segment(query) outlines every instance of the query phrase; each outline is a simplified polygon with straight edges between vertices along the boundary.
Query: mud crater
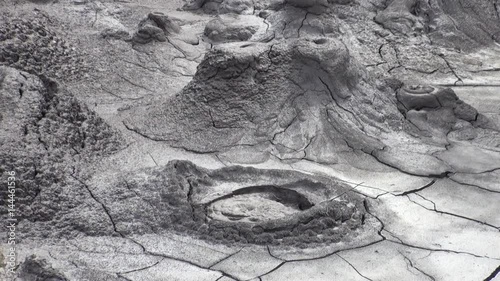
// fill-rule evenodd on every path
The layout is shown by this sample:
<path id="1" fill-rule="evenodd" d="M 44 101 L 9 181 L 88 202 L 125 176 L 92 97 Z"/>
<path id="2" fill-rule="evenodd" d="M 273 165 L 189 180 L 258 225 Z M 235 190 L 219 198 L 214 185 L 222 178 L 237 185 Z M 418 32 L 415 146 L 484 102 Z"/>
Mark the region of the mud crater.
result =
<path id="1" fill-rule="evenodd" d="M 362 198 L 356 194 L 347 186 L 335 180 L 317 177 L 291 171 L 267 170 L 236 166 L 213 170 L 206 170 L 184 161 L 175 161 L 175 167 L 170 170 L 170 178 L 176 178 L 176 186 L 170 186 L 172 192 L 184 191 L 186 197 L 176 197 L 181 201 L 169 205 L 176 209 L 166 210 L 174 223 L 166 226 L 180 232 L 187 232 L 202 239 L 231 244 L 240 243 L 283 245 L 302 247 L 309 247 L 313 244 L 333 243 L 344 240 L 346 236 L 355 236 L 359 229 L 363 229 L 364 220 L 366 212 Z"/>
<path id="2" fill-rule="evenodd" d="M 266 186 L 258 186 L 246 187 L 237 190 L 229 194 L 218 198 L 212 201 L 207 207 L 207 215 L 210 219 L 246 223 L 257 223 L 286 217 L 311 208 L 315 205 L 305 196 L 296 191 L 271 185 Z"/>

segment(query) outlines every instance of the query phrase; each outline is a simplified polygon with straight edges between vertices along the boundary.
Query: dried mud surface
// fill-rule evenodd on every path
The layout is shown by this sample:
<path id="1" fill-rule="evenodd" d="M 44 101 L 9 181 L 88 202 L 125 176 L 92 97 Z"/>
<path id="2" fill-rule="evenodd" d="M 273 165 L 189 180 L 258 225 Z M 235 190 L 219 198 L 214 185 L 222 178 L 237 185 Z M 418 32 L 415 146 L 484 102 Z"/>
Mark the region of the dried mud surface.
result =
<path id="1" fill-rule="evenodd" d="M 0 172 L 16 171 L 16 276 L 9 276 L 7 230 L 1 230 L 0 280 L 253 280 L 496 280 L 500 274 L 500 204 L 500 98 L 498 91 L 500 15 L 497 0 L 371 0 L 252 0 L 98 1 L 88 0 L 22 1 L 0 1 Z M 7 219 L 7 188 L 0 190 L 2 222 Z"/>

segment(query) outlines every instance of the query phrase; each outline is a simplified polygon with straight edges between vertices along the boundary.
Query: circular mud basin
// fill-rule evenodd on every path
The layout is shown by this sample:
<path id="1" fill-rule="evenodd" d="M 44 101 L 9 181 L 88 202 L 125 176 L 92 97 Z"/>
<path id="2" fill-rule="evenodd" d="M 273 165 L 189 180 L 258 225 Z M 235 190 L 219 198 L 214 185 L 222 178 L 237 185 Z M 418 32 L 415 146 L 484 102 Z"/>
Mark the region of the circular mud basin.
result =
<path id="1" fill-rule="evenodd" d="M 409 93 L 414 94 L 428 94 L 433 92 L 434 90 L 435 89 L 431 86 L 427 85 L 422 85 L 416 84 L 418 85 L 409 85 L 404 87 L 404 90 Z"/>
<path id="2" fill-rule="evenodd" d="M 211 203 L 207 209 L 207 216 L 211 219 L 230 222 L 255 223 L 261 223 L 284 218 L 295 215 L 303 210 L 311 208 L 313 205 L 306 197 L 296 191 L 284 188 L 280 188 L 275 186 L 263 186 L 259 187 L 243 188 L 238 190 L 229 196 L 220 198 Z"/>
<path id="3" fill-rule="evenodd" d="M 250 167 L 232 166 L 214 170 L 205 169 L 186 161 L 171 161 L 166 167 L 147 170 L 126 180 L 126 189 L 137 193 L 122 191 L 131 197 L 127 202 L 119 202 L 113 212 L 122 212 L 121 216 L 116 215 L 115 222 L 125 234 L 171 231 L 220 244 L 243 244 L 278 245 L 297 247 L 311 247 L 357 239 L 376 232 L 372 224 L 373 220 L 366 210 L 364 198 L 353 192 L 350 187 L 334 179 L 285 170 L 254 169 Z M 136 193 L 145 194 L 143 199 L 137 201 Z M 137 212 L 128 210 L 142 210 Z"/>
<path id="4" fill-rule="evenodd" d="M 230 176 L 226 176 L 226 168 L 215 171 L 224 174 L 210 177 L 216 181 L 207 181 L 207 177 L 200 181 L 190 180 L 191 190 L 191 203 L 196 223 L 195 228 L 197 234 L 206 239 L 232 243 L 247 243 L 271 245 L 287 245 L 301 247 L 314 243 L 329 243 L 338 242 L 358 231 L 363 225 L 366 211 L 363 204 L 363 199 L 340 182 L 289 171 L 263 170 L 239 167 L 232 167 L 237 170 Z M 273 173 L 273 177 L 269 177 L 269 173 Z"/>

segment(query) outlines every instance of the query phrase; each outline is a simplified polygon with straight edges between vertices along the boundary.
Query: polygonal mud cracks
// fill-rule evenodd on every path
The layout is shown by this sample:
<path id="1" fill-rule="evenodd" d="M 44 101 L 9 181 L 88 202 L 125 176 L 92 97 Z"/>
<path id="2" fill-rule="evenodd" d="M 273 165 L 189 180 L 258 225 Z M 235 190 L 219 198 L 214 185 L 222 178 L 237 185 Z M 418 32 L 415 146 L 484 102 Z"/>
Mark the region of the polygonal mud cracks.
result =
<path id="1" fill-rule="evenodd" d="M 285 170 L 264 170 L 238 166 L 228 167 L 216 170 L 207 170 L 185 161 L 173 161 L 163 168 L 149 169 L 125 179 L 126 183 L 120 182 L 108 188 L 126 199 L 107 204 L 118 230 L 124 234 L 153 231 L 172 230 L 219 243 L 243 243 L 305 246 L 306 244 L 330 243 L 352 238 L 366 229 L 373 231 L 373 227 L 366 227 L 366 211 L 361 197 L 354 193 L 345 185 L 334 180 Z M 142 204 L 140 200 L 147 201 L 149 206 Z"/>

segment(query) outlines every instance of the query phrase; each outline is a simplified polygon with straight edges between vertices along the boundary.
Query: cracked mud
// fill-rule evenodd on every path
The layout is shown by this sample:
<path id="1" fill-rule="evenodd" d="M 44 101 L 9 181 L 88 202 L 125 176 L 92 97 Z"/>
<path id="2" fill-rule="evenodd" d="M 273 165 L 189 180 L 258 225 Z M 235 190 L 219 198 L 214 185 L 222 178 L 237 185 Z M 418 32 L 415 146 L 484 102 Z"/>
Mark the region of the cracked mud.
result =
<path id="1" fill-rule="evenodd" d="M 291 171 L 260 170 L 235 166 L 212 171 L 199 168 L 189 162 L 170 162 L 165 169 L 146 171 L 142 178 L 126 177 L 116 184 L 106 188 L 109 197 L 119 193 L 132 192 L 140 198 L 132 196 L 120 202 L 106 204 L 117 231 L 124 234 L 149 233 L 166 229 L 189 233 L 201 238 L 231 245 L 251 243 L 265 245 L 290 245 L 305 248 L 309 243 L 313 247 L 318 244 L 355 239 L 359 232 L 374 230 L 365 224 L 373 223 L 367 217 L 361 197 L 349 190 L 348 186 L 338 181 L 322 179 Z M 132 210 L 122 214 L 122 206 L 126 205 L 133 209 L 138 209 L 142 204 L 138 199 L 148 202 L 149 207 L 136 213 Z M 131 217 L 139 218 L 143 223 L 138 222 L 132 226 L 127 223 Z M 144 192 L 159 194 L 159 198 L 139 195 Z"/>
<path id="2" fill-rule="evenodd" d="M 252 281 L 291 280 L 500 280 L 500 98 L 498 94 L 500 66 L 500 2 L 494 0 L 223 0 L 123 1 L 67 0 L 51 1 L 5 0 L 0 5 L 0 167 L 3 183 L 8 171 L 16 171 L 16 260 L 9 264 L 8 230 L 1 228 L 0 280 L 107 280 L 116 281 L 163 280 Z M 9 219 L 8 189 L 2 187 L 0 213 L 2 223 Z"/>

